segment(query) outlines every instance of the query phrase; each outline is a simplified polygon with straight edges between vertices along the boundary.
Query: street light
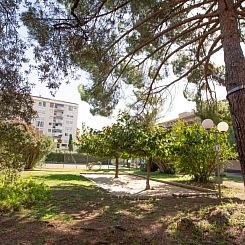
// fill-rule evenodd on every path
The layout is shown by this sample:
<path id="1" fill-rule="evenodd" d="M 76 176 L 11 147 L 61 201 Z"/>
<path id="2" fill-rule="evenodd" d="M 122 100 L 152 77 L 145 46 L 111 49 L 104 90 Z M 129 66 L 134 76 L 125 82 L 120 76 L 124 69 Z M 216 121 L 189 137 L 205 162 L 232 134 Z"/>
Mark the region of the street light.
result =
<path id="1" fill-rule="evenodd" d="M 218 194 L 220 201 L 221 199 L 221 185 L 220 170 L 220 166 L 218 162 L 218 153 L 220 150 L 220 148 L 218 144 L 218 134 L 221 134 L 227 131 L 229 127 L 227 123 L 225 122 L 220 122 L 217 126 L 218 131 L 210 131 L 214 126 L 214 124 L 212 120 L 210 119 L 206 119 L 202 122 L 202 126 L 211 133 L 213 133 L 215 136 L 215 144 L 214 148 L 215 154 L 215 163 L 217 167 L 218 181 Z"/>

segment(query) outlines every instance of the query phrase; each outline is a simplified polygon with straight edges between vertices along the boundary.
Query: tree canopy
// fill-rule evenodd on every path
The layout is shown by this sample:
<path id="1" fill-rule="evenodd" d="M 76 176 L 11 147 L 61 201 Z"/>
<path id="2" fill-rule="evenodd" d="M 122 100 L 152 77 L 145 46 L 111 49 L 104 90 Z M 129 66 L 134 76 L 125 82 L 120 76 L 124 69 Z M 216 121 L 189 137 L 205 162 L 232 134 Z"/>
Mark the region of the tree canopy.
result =
<path id="1" fill-rule="evenodd" d="M 24 21 L 29 28 L 29 32 L 40 44 L 37 48 L 38 53 L 44 53 L 50 50 L 54 58 L 48 59 L 36 54 L 41 61 L 46 74 L 55 75 L 54 66 L 59 65 L 59 70 L 63 69 L 65 75 L 67 72 L 67 64 L 74 64 L 89 72 L 91 83 L 83 86 L 83 100 L 88 101 L 93 107 L 94 112 L 105 114 L 112 110 L 119 100 L 121 90 L 125 84 L 132 85 L 137 89 L 141 89 L 143 94 L 148 95 L 143 99 L 147 101 L 151 93 L 156 93 L 168 88 L 178 81 L 185 78 L 191 82 L 195 79 L 199 80 L 198 87 L 208 91 L 212 93 L 212 82 L 217 81 L 224 85 L 224 69 L 216 67 L 211 58 L 223 48 L 222 37 L 222 25 L 220 16 L 222 8 L 226 8 L 225 2 L 215 0 L 195 1 L 191 0 L 137 1 L 133 0 L 115 1 L 108 0 L 104 1 L 59 1 L 59 4 L 52 1 L 46 11 L 41 11 L 44 5 L 32 5 L 24 15 Z M 244 9 L 240 0 L 234 1 L 229 0 L 228 9 L 233 12 L 239 24 L 239 40 L 243 39 L 242 27 L 244 23 Z M 164 81 L 162 80 L 172 73 L 178 75 L 176 79 Z M 54 13 L 60 13 L 61 18 L 57 19 Z M 60 62 L 53 62 L 56 58 Z"/>
<path id="2" fill-rule="evenodd" d="M 25 54 L 28 47 L 28 42 L 22 39 L 20 33 L 20 14 L 19 10 L 21 1 L 8 0 L 3 0 L 0 4 L 0 109 L 0 119 L 7 119 L 20 118 L 27 122 L 30 122 L 35 113 L 32 107 L 33 102 L 30 95 L 31 89 L 31 82 L 26 81 L 26 77 L 28 73 L 28 67 L 24 68 L 28 60 Z"/>

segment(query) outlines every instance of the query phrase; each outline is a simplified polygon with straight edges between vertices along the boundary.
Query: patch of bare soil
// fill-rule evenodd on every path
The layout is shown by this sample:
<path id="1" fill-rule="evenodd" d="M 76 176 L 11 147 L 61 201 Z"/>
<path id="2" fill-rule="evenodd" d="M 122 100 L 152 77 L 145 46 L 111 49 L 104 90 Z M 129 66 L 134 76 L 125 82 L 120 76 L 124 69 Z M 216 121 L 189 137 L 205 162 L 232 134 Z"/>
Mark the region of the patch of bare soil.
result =
<path id="1" fill-rule="evenodd" d="M 83 176 L 96 183 L 96 185 L 102 188 L 112 194 L 118 196 L 140 196 L 138 197 L 145 196 L 152 197 L 156 196 L 160 197 L 161 196 L 169 196 L 181 194 L 195 194 L 202 193 L 199 191 L 171 185 L 165 183 L 161 183 L 153 180 L 150 180 L 151 190 L 145 190 L 146 182 L 145 178 L 137 176 L 131 175 L 125 174 L 127 175 L 120 175 L 120 178 L 114 178 L 114 175 L 110 174 L 106 174 L 84 174 Z"/>

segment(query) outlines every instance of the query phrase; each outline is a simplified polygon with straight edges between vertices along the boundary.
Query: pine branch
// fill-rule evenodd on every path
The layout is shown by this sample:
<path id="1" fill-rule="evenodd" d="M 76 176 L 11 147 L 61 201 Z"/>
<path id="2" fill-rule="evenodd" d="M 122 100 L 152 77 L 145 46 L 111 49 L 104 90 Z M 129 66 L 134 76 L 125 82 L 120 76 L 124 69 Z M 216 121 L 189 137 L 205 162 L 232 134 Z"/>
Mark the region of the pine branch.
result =
<path id="1" fill-rule="evenodd" d="M 164 48 L 171 43 L 175 42 L 176 41 L 180 38 L 187 34 L 188 34 L 195 31 L 196 30 L 200 27 L 208 27 L 213 23 L 217 23 L 217 20 L 213 20 L 207 23 L 204 23 L 198 26 L 194 26 L 195 25 L 198 23 L 199 23 L 200 20 L 198 20 L 198 21 L 194 23 L 190 26 L 189 26 L 176 36 L 175 36 L 171 39 L 165 43 L 161 45 L 152 52 L 138 64 L 137 63 L 137 67 L 138 67 L 143 64 L 146 60 L 150 58 L 156 53 Z M 193 25 L 194 27 L 192 27 Z M 191 27 L 193 28 L 190 28 Z"/>
<path id="2" fill-rule="evenodd" d="M 219 35 L 213 42 L 208 51 L 208 52 L 206 56 L 207 58 L 204 65 L 204 74 L 206 82 L 208 83 L 208 76 L 210 75 L 209 73 L 213 71 L 210 71 L 209 67 L 211 55 L 210 54 L 221 40 L 221 35 Z"/>
<path id="3" fill-rule="evenodd" d="M 176 28 L 180 26 L 195 20 L 207 18 L 216 16 L 217 14 L 215 11 L 214 13 L 201 15 L 196 16 L 188 18 L 187 19 L 177 23 L 162 31 L 153 37 L 147 40 L 143 43 L 141 44 L 132 51 L 130 52 L 117 62 L 111 69 L 108 74 L 108 75 L 105 80 L 107 80 L 107 79 L 116 67 L 119 65 L 129 57 L 134 54 L 141 49 L 154 41 L 163 35 Z"/>
<path id="4" fill-rule="evenodd" d="M 169 85 L 164 86 L 156 87 L 157 88 L 153 89 L 158 91 L 154 93 L 158 93 L 161 92 L 165 90 L 177 82 L 189 75 L 193 70 L 197 68 L 201 65 L 206 61 L 207 57 L 205 57 L 197 63 L 192 65 L 192 67 L 187 69 L 189 70 L 183 74 L 178 78 L 168 84 Z M 216 53 L 220 50 L 222 49 L 222 45 L 220 45 L 220 46 L 213 50 L 214 51 L 210 53 L 210 56 Z M 156 89 L 161 89 L 159 90 Z"/>
<path id="5" fill-rule="evenodd" d="M 219 24 L 217 23 L 215 23 L 209 31 L 205 32 L 202 36 L 198 37 L 195 38 L 190 40 L 190 41 L 185 43 L 174 50 L 163 59 L 158 67 L 157 71 L 156 71 L 152 80 L 152 83 L 154 83 L 156 79 L 159 74 L 162 67 L 166 62 L 168 60 L 175 54 L 179 51 L 196 42 L 201 38 L 205 37 L 206 38 L 211 34 L 219 30 L 219 26 L 218 28 L 214 28 Z"/>
<path id="6" fill-rule="evenodd" d="M 108 47 L 108 51 L 110 49 L 123 39 L 126 36 L 139 27 L 143 25 L 148 21 L 153 18 L 157 17 L 158 15 L 162 13 L 163 9 L 160 8 L 159 10 L 153 13 L 146 18 L 142 20 L 124 33 L 117 39 Z M 187 1 L 180 1 L 181 4 L 171 10 L 169 14 L 161 21 L 159 26 L 161 25 L 177 14 L 181 14 L 186 12 L 194 8 L 196 8 L 209 3 L 214 1 L 212 0 L 208 0 L 201 3 L 192 5 L 187 8 L 181 10 L 177 13 L 174 12 L 184 5 Z"/>

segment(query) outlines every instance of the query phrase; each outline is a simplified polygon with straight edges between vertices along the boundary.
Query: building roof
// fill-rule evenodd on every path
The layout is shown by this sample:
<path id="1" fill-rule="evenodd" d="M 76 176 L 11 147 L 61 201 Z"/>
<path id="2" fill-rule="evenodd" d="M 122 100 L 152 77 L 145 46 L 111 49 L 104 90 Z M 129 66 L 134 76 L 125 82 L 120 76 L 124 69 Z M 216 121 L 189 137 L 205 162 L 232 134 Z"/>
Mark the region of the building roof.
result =
<path id="1" fill-rule="evenodd" d="M 199 120 L 199 117 L 196 116 L 194 112 L 194 111 L 190 112 L 184 112 L 179 114 L 178 117 L 179 118 L 175 118 L 171 120 L 166 121 L 159 123 L 159 125 L 163 126 L 171 124 L 176 122 L 181 119 L 185 121 L 189 121 L 189 120 L 194 122 Z"/>
<path id="2" fill-rule="evenodd" d="M 47 100 L 51 102 L 58 102 L 63 103 L 70 104 L 78 106 L 78 104 L 76 103 L 65 101 L 59 100 L 48 98 L 47 98 L 40 96 L 36 96 L 32 95 L 33 98 L 36 99 Z"/>

